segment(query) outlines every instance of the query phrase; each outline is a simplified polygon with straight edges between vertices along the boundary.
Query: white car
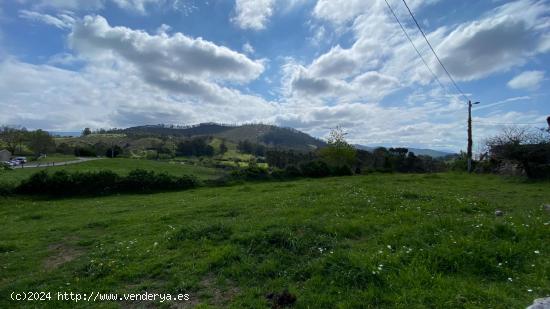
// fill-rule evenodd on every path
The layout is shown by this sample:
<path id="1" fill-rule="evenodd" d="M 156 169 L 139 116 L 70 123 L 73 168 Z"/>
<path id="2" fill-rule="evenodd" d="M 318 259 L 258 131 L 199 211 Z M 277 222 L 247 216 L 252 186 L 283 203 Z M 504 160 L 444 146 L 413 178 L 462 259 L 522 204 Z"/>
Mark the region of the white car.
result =
<path id="1" fill-rule="evenodd" d="M 19 162 L 19 164 L 23 164 L 27 163 L 27 161 L 26 157 L 17 157 L 13 160 Z"/>

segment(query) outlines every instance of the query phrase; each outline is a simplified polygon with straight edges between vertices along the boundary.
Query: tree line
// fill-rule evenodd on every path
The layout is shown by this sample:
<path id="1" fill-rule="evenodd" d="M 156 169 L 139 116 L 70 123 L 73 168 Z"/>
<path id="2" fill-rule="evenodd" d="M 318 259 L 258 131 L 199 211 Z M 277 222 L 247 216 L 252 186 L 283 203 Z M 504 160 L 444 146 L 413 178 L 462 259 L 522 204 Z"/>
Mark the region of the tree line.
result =
<path id="1" fill-rule="evenodd" d="M 55 151 L 55 143 L 53 137 L 47 132 L 40 129 L 36 130 L 28 130 L 23 127 L 14 127 L 4 126 L 0 128 L 0 140 L 6 149 L 15 155 L 16 154 L 24 155 L 30 153 L 37 156 Z"/>

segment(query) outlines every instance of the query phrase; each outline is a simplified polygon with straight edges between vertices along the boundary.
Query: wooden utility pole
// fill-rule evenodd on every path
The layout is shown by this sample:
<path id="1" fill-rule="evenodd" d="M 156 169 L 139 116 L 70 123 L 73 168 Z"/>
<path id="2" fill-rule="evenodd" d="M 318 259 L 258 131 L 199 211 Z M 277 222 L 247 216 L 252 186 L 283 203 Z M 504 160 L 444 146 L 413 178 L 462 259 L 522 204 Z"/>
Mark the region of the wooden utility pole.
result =
<path id="1" fill-rule="evenodd" d="M 472 147 L 473 143 L 472 138 L 472 122 L 471 113 L 472 105 L 481 103 L 479 102 L 472 103 L 470 99 L 468 102 L 468 134 L 467 155 L 467 168 L 469 173 L 473 172 L 472 171 Z"/>

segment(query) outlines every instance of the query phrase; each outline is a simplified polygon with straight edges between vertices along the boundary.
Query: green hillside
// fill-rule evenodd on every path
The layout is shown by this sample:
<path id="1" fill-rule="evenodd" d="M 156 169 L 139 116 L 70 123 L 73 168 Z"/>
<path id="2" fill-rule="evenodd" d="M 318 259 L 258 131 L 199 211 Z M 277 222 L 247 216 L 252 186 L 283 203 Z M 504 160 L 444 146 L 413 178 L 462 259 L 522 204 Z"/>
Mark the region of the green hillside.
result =
<path id="1" fill-rule="evenodd" d="M 204 136 L 211 136 L 226 139 L 236 143 L 240 141 L 250 140 L 251 142 L 264 144 L 273 147 L 302 150 L 305 151 L 313 150 L 325 146 L 325 142 L 318 139 L 314 138 L 307 134 L 290 128 L 283 128 L 271 125 L 259 124 L 247 124 L 236 126 L 209 123 L 199 124 L 200 125 L 186 127 L 150 126 L 145 126 L 133 127 L 117 131 L 127 135 L 144 136 L 177 136 L 181 137 Z"/>

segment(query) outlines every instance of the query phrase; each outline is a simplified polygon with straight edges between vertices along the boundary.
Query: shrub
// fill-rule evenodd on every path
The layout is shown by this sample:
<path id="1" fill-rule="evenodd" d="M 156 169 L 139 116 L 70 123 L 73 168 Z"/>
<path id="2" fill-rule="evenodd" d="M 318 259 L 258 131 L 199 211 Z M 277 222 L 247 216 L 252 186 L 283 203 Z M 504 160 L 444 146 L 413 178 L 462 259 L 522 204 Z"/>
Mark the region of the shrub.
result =
<path id="1" fill-rule="evenodd" d="M 0 196 L 6 196 L 11 195 L 14 191 L 14 187 L 12 184 L 6 183 L 0 183 Z"/>
<path id="2" fill-rule="evenodd" d="M 64 170 L 49 174 L 45 171 L 40 171 L 21 183 L 16 189 L 16 193 L 29 194 L 37 194 L 59 196 L 101 194 L 106 194 L 118 192 L 146 192 L 166 190 L 179 190 L 192 188 L 199 185 L 198 181 L 193 176 L 172 176 L 167 174 L 137 169 L 130 172 L 126 177 L 122 177 L 109 170 L 96 172 L 85 172 L 69 173 Z"/>
<path id="3" fill-rule="evenodd" d="M 11 166 L 6 163 L 2 162 L 0 162 L 0 170 L 4 170 L 8 171 L 14 169 Z"/>
<path id="4" fill-rule="evenodd" d="M 353 175 L 353 173 L 350 167 L 346 165 L 341 165 L 343 166 L 337 166 L 332 169 L 331 174 L 335 176 L 348 176 Z"/>
<path id="5" fill-rule="evenodd" d="M 74 151 L 74 155 L 76 156 L 89 157 L 93 157 L 97 156 L 96 152 L 90 147 L 75 147 Z"/>
<path id="6" fill-rule="evenodd" d="M 287 177 L 298 177 L 302 176 L 302 174 L 299 168 L 294 165 L 289 165 L 285 168 L 284 172 Z"/>
<path id="7" fill-rule="evenodd" d="M 261 180 L 271 178 L 267 169 L 256 166 L 248 166 L 248 167 L 241 169 L 236 170 L 231 173 L 231 175 L 235 178 L 249 180 Z"/>
<path id="8" fill-rule="evenodd" d="M 300 169 L 302 174 L 307 177 L 326 177 L 330 175 L 330 169 L 328 165 L 323 161 L 318 160 L 314 160 L 314 161 L 305 162 L 300 165 Z"/>

